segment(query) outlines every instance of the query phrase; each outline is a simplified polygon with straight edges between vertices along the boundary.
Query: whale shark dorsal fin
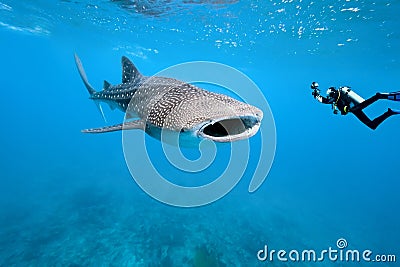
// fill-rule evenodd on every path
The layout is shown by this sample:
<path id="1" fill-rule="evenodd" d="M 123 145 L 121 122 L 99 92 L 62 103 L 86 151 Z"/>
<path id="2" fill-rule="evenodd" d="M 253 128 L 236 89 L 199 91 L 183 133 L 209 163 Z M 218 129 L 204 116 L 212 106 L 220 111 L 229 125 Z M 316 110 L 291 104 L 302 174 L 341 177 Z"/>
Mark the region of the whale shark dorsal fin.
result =
<path id="1" fill-rule="evenodd" d="M 139 81 L 142 77 L 142 76 L 135 66 L 127 57 L 123 56 L 121 60 L 122 64 L 122 83 L 131 83 Z"/>
<path id="2" fill-rule="evenodd" d="M 105 90 L 109 89 L 109 88 L 111 85 L 108 81 L 104 80 L 103 90 Z"/>

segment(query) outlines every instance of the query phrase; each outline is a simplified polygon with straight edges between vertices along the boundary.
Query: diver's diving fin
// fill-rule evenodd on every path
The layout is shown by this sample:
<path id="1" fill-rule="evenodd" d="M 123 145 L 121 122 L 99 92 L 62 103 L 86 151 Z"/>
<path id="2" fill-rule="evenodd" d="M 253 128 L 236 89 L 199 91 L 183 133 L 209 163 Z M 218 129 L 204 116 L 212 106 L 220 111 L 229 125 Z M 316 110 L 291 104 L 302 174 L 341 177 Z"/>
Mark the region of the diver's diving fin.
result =
<path id="1" fill-rule="evenodd" d="M 391 112 L 395 115 L 400 114 L 400 110 L 390 109 Z"/>
<path id="2" fill-rule="evenodd" d="M 119 124 L 99 128 L 95 128 L 82 130 L 83 133 L 101 133 L 117 131 L 123 130 L 136 129 L 142 129 L 142 131 L 145 127 L 145 121 L 143 120 L 133 120 L 135 121 L 126 122 Z"/>
<path id="3" fill-rule="evenodd" d="M 399 92 L 395 92 L 391 93 L 388 94 L 388 100 L 396 101 L 400 101 L 400 90 Z"/>

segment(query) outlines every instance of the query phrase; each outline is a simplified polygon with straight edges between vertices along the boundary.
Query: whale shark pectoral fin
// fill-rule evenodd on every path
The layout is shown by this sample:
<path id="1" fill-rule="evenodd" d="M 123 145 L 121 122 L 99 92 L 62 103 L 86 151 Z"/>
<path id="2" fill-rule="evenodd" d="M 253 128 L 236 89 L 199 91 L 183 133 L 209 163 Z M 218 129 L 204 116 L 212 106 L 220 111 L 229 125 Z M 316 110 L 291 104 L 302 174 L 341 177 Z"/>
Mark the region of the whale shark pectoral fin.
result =
<path id="1" fill-rule="evenodd" d="M 83 133 L 101 133 L 117 131 L 123 130 L 138 129 L 142 129 L 142 131 L 145 127 L 145 121 L 141 120 L 133 120 L 135 121 L 125 122 L 123 123 L 110 126 L 107 126 L 99 128 L 94 128 L 82 130 Z"/>

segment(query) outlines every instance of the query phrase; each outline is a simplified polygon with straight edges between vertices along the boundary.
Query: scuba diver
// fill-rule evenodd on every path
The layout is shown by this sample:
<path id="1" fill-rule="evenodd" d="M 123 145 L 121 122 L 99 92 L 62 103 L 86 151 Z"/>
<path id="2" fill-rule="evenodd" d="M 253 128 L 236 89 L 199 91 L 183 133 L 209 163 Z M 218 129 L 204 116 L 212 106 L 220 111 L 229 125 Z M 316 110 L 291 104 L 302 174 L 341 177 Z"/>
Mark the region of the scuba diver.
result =
<path id="1" fill-rule="evenodd" d="M 385 99 L 395 101 L 400 101 L 400 91 L 396 92 L 386 93 L 377 93 L 373 96 L 365 100 L 354 92 L 347 86 L 339 87 L 339 90 L 331 86 L 327 91 L 327 96 L 325 97 L 320 95 L 320 91 L 318 88 L 319 86 L 317 82 L 313 82 L 311 85 L 311 89 L 313 89 L 312 96 L 320 102 L 326 104 L 331 104 L 334 114 L 338 114 L 338 111 L 340 111 L 342 115 L 347 115 L 348 113 L 352 113 L 362 122 L 370 128 L 374 130 L 386 119 L 393 115 L 400 114 L 400 110 L 393 110 L 389 108 L 386 112 L 376 118 L 372 120 L 363 112 L 363 109 L 380 99 Z"/>

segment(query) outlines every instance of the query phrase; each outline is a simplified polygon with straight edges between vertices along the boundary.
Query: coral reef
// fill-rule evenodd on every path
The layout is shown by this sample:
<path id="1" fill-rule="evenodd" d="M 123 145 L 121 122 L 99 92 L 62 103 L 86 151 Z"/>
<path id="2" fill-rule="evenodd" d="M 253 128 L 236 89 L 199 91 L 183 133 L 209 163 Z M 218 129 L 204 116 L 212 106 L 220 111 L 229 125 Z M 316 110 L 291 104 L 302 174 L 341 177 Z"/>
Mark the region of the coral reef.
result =
<path id="1" fill-rule="evenodd" d="M 222 262 L 221 262 L 219 257 L 217 253 L 214 251 L 208 248 L 204 245 L 198 246 L 195 250 L 193 261 L 193 267 L 224 267 L 227 265 Z"/>

